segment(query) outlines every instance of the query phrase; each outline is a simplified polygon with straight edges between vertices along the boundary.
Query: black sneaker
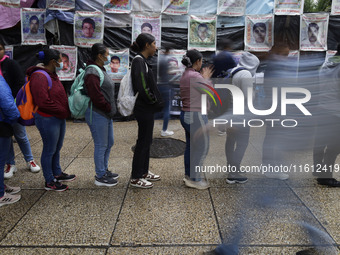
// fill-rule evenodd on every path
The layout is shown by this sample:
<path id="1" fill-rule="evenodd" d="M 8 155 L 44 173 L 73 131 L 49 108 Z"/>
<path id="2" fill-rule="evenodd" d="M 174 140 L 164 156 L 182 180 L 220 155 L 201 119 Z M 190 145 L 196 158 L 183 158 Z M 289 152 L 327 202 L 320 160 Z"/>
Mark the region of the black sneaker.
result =
<path id="1" fill-rule="evenodd" d="M 67 190 L 68 188 L 68 186 L 61 183 L 56 180 L 53 181 L 49 183 L 45 183 L 45 190 L 49 190 L 48 191 L 52 190 L 61 192 Z"/>
<path id="2" fill-rule="evenodd" d="M 106 170 L 106 174 L 107 176 L 117 180 L 119 177 L 119 175 L 115 173 L 110 172 L 112 171 Z"/>
<path id="3" fill-rule="evenodd" d="M 74 175 L 69 175 L 65 173 L 62 172 L 61 175 L 57 176 L 55 176 L 56 180 L 60 182 L 69 182 L 75 180 L 76 176 Z"/>
<path id="4" fill-rule="evenodd" d="M 112 187 L 117 185 L 118 183 L 118 181 L 112 177 L 109 177 L 107 173 L 105 173 L 103 177 L 99 178 L 96 175 L 95 178 L 95 185 L 99 186 L 103 186 Z"/>
<path id="5" fill-rule="evenodd" d="M 318 184 L 327 186 L 332 187 L 340 187 L 340 181 L 335 180 L 337 179 L 331 178 L 317 178 L 317 180 Z"/>
<path id="6" fill-rule="evenodd" d="M 241 175 L 237 174 L 229 174 L 228 178 L 226 180 L 227 183 L 229 184 L 242 183 L 240 184 L 245 183 L 249 180 L 247 178 Z"/>

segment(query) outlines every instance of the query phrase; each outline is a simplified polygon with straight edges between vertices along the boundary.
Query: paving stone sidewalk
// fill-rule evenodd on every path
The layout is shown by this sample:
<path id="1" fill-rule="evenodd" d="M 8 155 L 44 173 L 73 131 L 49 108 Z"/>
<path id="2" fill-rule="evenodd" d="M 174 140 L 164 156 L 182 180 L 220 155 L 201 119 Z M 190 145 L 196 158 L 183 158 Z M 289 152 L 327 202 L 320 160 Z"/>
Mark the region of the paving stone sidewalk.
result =
<path id="1" fill-rule="evenodd" d="M 18 171 L 11 180 L 6 181 L 7 185 L 20 186 L 22 198 L 20 202 L 0 208 L 0 254 L 169 254 L 202 254 L 213 249 L 222 242 L 229 243 L 236 239 L 240 242 L 240 254 L 294 254 L 300 250 L 313 246 L 314 240 L 309 231 L 321 233 L 340 255 L 340 188 L 319 187 L 311 175 L 296 175 L 285 181 L 263 178 L 262 174 L 249 176 L 249 181 L 245 184 L 227 185 L 224 172 L 217 179 L 209 176 L 211 188 L 203 191 L 186 188 L 183 183 L 183 156 L 161 159 L 150 159 L 150 170 L 162 176 L 162 180 L 156 183 L 153 189 L 145 190 L 128 187 L 133 154 L 131 147 L 136 143 L 137 125 L 136 121 L 114 123 L 114 135 L 115 143 L 111 152 L 109 169 L 120 174 L 119 184 L 112 188 L 96 187 L 94 183 L 93 143 L 88 126 L 84 123 L 75 123 L 68 121 L 64 144 L 61 154 L 61 163 L 65 172 L 77 175 L 77 179 L 69 185 L 69 191 L 59 193 L 44 190 L 44 181 L 42 173 L 33 174 L 26 169 L 23 157 L 17 144 L 15 144 L 16 160 Z M 261 149 L 259 145 L 263 142 L 264 129 L 251 130 L 251 139 L 242 165 L 261 165 Z M 205 164 L 223 163 L 223 146 L 226 136 L 219 136 L 212 130 L 209 155 Z M 42 143 L 39 133 L 35 127 L 28 127 L 33 154 L 39 164 L 42 148 Z M 312 151 L 299 151 L 291 154 L 292 162 L 299 164 L 300 161 L 312 163 Z M 174 138 L 185 140 L 184 132 L 178 120 L 170 120 L 169 129 L 175 132 Z M 162 121 L 155 121 L 154 137 L 160 137 Z"/>

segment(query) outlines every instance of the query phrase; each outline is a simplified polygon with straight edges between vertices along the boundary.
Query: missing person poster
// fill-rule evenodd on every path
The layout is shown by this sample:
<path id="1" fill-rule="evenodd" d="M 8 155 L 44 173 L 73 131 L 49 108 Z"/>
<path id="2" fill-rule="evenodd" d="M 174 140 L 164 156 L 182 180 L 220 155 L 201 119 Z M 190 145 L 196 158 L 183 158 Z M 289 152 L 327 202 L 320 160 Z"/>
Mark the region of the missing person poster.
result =
<path id="1" fill-rule="evenodd" d="M 51 48 L 49 49 L 54 49 L 60 51 L 62 58 L 63 66 L 62 70 L 58 71 L 58 75 L 60 80 L 65 81 L 70 80 L 74 80 L 76 76 L 77 60 L 77 47 L 73 46 L 53 45 L 49 47 Z"/>
<path id="2" fill-rule="evenodd" d="M 62 10 L 62 11 L 66 10 L 70 10 L 75 8 L 75 0 L 47 0 L 47 4 L 46 5 L 47 9 L 54 10 Z"/>
<path id="3" fill-rule="evenodd" d="M 117 50 L 111 50 L 110 48 L 109 52 L 110 56 L 110 62 L 108 65 L 104 66 L 107 72 L 114 82 L 115 82 L 119 83 L 124 76 L 127 72 L 129 68 L 129 49 Z"/>
<path id="4" fill-rule="evenodd" d="M 277 15 L 301 15 L 303 12 L 304 4 L 304 0 L 275 0 L 274 5 L 274 14 Z"/>
<path id="5" fill-rule="evenodd" d="M 167 75 L 168 78 L 171 83 L 178 83 L 185 69 L 185 67 L 181 62 L 183 57 L 186 53 L 186 51 L 184 50 L 172 50 L 167 54 L 166 55 L 164 50 L 160 50 L 162 51 L 159 51 L 158 62 L 158 66 L 160 66 L 161 61 L 165 61 L 168 68 L 168 70 L 167 74 L 160 74 L 159 71 L 159 67 L 158 70 L 158 80 L 160 80 L 160 76 L 163 75 Z"/>
<path id="6" fill-rule="evenodd" d="M 328 31 L 329 13 L 311 13 L 309 14 L 304 14 L 300 16 L 300 50 L 305 51 L 323 51 L 327 50 L 327 35 Z"/>
<path id="7" fill-rule="evenodd" d="M 245 0 L 218 0 L 217 13 L 218 15 L 225 16 L 243 16 L 245 15 L 246 5 L 247 1 Z"/>
<path id="8" fill-rule="evenodd" d="M 131 0 L 105 0 L 106 4 L 104 6 L 104 11 L 107 13 L 130 13 L 132 4 L 131 5 Z"/>
<path id="9" fill-rule="evenodd" d="M 7 7 L 16 8 L 20 8 L 20 0 L 0 0 L 0 5 L 6 6 Z"/>
<path id="10" fill-rule="evenodd" d="M 200 51 L 216 51 L 216 28 L 217 16 L 208 16 L 200 17 L 191 15 L 189 19 L 188 40 L 188 49 L 196 49 Z"/>
<path id="11" fill-rule="evenodd" d="M 135 41 L 139 34 L 142 33 L 148 33 L 154 36 L 156 40 L 156 46 L 160 48 L 161 42 L 161 16 L 159 15 L 151 16 L 147 16 L 140 14 L 136 14 L 133 16 L 132 23 L 132 41 Z"/>
<path id="12" fill-rule="evenodd" d="M 5 46 L 5 55 L 6 55 L 11 59 L 13 59 L 13 46 Z"/>
<path id="13" fill-rule="evenodd" d="M 44 21 L 45 21 L 46 14 L 45 9 L 23 8 L 21 10 L 21 31 L 22 45 L 28 45 L 45 44 L 47 43 L 45 35 Z"/>
<path id="14" fill-rule="evenodd" d="M 274 39 L 274 15 L 270 14 L 264 15 L 250 15 L 246 16 L 245 23 L 246 30 L 245 33 L 245 51 L 256 51 L 263 52 L 268 51 L 272 48 Z"/>
<path id="15" fill-rule="evenodd" d="M 331 15 L 340 15 L 340 0 L 332 0 L 331 13 Z"/>
<path id="16" fill-rule="evenodd" d="M 104 16 L 102 12 L 98 11 L 93 12 L 83 11 L 76 11 L 74 18 L 74 45 L 82 47 L 92 47 L 93 44 L 98 43 L 103 43 L 104 25 Z"/>
<path id="17" fill-rule="evenodd" d="M 187 14 L 189 9 L 190 4 L 190 0 L 163 0 L 162 11 L 162 13 L 166 14 L 175 15 Z"/>

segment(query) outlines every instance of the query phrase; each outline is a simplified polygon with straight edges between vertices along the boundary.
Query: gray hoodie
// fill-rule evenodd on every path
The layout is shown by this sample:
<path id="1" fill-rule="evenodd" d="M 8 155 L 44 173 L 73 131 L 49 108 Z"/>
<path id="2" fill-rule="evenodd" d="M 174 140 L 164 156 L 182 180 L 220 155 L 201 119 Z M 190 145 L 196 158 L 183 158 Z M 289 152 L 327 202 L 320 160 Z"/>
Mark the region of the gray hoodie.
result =
<path id="1" fill-rule="evenodd" d="M 242 89 L 243 92 L 246 100 L 247 96 L 247 91 L 248 87 L 253 87 L 253 83 L 254 79 L 253 78 L 260 63 L 259 59 L 254 55 L 248 52 L 244 52 L 241 57 L 237 66 L 230 71 L 232 72 L 238 68 L 242 67 L 246 69 L 247 70 L 243 70 L 236 72 L 232 79 L 232 84 Z"/>

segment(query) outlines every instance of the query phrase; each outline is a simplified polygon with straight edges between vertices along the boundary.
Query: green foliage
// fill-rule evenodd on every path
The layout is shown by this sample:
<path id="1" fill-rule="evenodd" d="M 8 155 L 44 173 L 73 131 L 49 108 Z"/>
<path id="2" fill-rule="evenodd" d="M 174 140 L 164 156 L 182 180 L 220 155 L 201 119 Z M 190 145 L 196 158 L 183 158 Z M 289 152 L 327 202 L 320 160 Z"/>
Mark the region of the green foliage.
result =
<path id="1" fill-rule="evenodd" d="M 315 0 L 305 0 L 304 5 L 304 11 L 305 13 L 316 12 L 330 12 L 331 8 L 331 6 L 332 0 L 319 0 L 313 1 Z"/>

